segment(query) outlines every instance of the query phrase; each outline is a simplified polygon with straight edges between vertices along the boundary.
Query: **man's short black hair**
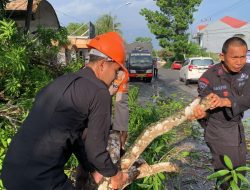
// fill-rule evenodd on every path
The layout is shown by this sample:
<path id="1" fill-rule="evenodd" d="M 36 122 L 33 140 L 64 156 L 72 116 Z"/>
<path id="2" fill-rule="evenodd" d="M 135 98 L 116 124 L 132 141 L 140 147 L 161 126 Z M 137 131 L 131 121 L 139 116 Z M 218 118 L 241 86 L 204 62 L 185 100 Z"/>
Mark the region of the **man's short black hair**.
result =
<path id="1" fill-rule="evenodd" d="M 95 55 L 91 54 L 89 56 L 89 62 L 94 62 L 99 61 L 105 59 L 105 58 Z"/>
<path id="2" fill-rule="evenodd" d="M 238 37 L 232 37 L 228 39 L 224 42 L 222 49 L 222 53 L 226 54 L 228 50 L 228 47 L 231 45 L 241 46 L 245 46 L 247 51 L 248 49 L 247 44 L 242 38 Z"/>

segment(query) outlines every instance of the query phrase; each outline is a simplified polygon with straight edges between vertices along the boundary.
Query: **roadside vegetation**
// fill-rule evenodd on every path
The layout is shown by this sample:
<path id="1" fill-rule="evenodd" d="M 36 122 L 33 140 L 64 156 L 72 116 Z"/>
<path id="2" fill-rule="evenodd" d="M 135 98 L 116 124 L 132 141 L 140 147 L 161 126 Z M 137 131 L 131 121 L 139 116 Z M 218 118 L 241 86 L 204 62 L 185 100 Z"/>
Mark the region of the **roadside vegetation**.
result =
<path id="1" fill-rule="evenodd" d="M 17 131 L 21 124 L 27 116 L 32 105 L 36 94 L 40 89 L 50 82 L 56 77 L 66 72 L 74 71 L 78 69 L 82 66 L 82 62 L 75 60 L 66 66 L 53 64 L 60 47 L 52 45 L 51 41 L 57 41 L 60 45 L 67 44 L 67 32 L 63 29 L 55 31 L 49 29 L 39 28 L 34 36 L 27 35 L 17 29 L 14 22 L 10 20 L 1 20 L 0 25 L 0 104 L 0 174 L 2 167 L 2 163 L 12 137 Z M 2 184 L 0 180 L 0 189 L 3 189 Z"/>

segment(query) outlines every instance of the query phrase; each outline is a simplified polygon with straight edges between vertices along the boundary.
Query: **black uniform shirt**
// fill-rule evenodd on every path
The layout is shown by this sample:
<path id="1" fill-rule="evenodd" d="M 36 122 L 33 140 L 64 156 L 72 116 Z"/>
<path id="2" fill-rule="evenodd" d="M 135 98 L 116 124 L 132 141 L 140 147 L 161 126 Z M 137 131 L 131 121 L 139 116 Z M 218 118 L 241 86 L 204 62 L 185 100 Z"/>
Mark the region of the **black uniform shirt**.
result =
<path id="1" fill-rule="evenodd" d="M 232 103 L 232 108 L 217 108 L 213 110 L 208 111 L 208 118 L 206 119 L 205 140 L 211 143 L 218 143 L 222 145 L 231 146 L 238 146 L 240 142 L 244 141 L 244 130 L 241 121 L 244 111 L 250 108 L 250 65 L 245 65 L 243 69 L 238 73 L 226 73 L 222 67 L 222 63 L 220 63 L 215 65 L 204 73 L 201 77 L 198 82 L 198 92 L 200 97 L 204 97 L 213 92 L 214 93 L 223 98 L 228 98 Z"/>
<path id="2" fill-rule="evenodd" d="M 106 150 L 110 127 L 111 99 L 107 86 L 101 80 L 97 79 L 94 73 L 90 68 L 87 67 L 74 74 L 68 74 L 60 77 L 43 89 L 37 96 L 33 107 L 29 115 L 12 140 L 4 162 L 2 176 L 4 184 L 8 189 L 45 190 L 63 187 L 67 179 L 63 171 L 65 163 L 67 162 L 73 152 L 84 166 L 89 161 L 95 169 L 105 176 L 114 176 L 117 172 L 117 168 L 112 162 L 108 152 Z M 86 139 L 84 143 L 81 139 L 81 135 L 84 128 L 88 128 Z"/>

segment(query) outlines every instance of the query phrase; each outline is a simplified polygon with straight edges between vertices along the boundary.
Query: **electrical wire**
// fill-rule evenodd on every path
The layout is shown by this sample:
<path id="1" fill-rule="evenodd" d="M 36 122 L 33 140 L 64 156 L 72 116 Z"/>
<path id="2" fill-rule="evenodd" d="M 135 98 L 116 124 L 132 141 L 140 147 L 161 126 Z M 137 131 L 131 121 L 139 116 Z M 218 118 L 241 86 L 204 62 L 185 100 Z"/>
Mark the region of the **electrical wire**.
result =
<path id="1" fill-rule="evenodd" d="M 250 1 L 248 0 L 238 0 L 238 1 L 228 7 L 225 7 L 217 11 L 206 17 L 200 20 L 202 21 L 198 22 L 195 23 L 199 23 L 203 22 L 202 20 L 208 21 L 209 20 L 211 21 L 211 18 L 214 17 L 219 14 L 223 13 L 223 12 L 231 10 L 232 8 L 237 9 L 242 6 L 246 4 L 250 3 Z M 208 17 L 209 19 L 207 19 Z"/>

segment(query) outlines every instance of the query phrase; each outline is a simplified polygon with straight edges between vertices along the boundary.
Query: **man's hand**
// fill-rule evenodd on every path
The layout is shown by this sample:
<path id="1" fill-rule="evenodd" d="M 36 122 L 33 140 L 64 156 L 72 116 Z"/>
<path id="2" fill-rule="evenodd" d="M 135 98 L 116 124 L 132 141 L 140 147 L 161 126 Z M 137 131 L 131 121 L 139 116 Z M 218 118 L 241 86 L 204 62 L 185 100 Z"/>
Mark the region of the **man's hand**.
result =
<path id="1" fill-rule="evenodd" d="M 197 119 L 201 119 L 205 117 L 206 117 L 207 113 L 199 106 L 201 105 L 196 105 L 198 106 L 194 107 L 193 112 L 193 114 L 189 116 L 188 117 L 187 119 L 191 121 Z"/>
<path id="2" fill-rule="evenodd" d="M 118 171 L 118 172 L 115 176 L 111 177 L 111 185 L 113 190 L 121 188 L 126 182 L 128 179 L 128 174 L 126 173 L 124 173 L 120 171 Z"/>
<path id="3" fill-rule="evenodd" d="M 128 134 L 127 131 L 122 131 L 121 130 L 120 135 L 121 149 L 125 150 L 125 145 L 127 138 Z"/>
<path id="4" fill-rule="evenodd" d="M 208 96 L 209 101 L 210 105 L 210 109 L 212 110 L 218 107 L 231 107 L 231 101 L 227 98 L 221 98 L 217 95 L 213 93 L 210 93 Z"/>
<path id="5" fill-rule="evenodd" d="M 103 176 L 103 174 L 102 176 L 99 172 L 95 171 L 91 173 L 92 176 L 94 180 L 97 184 L 102 180 Z"/>
<path id="6" fill-rule="evenodd" d="M 125 72 L 121 70 L 119 70 L 115 79 L 109 88 L 110 95 L 112 96 L 117 93 L 118 89 L 122 82 L 125 76 Z"/>

